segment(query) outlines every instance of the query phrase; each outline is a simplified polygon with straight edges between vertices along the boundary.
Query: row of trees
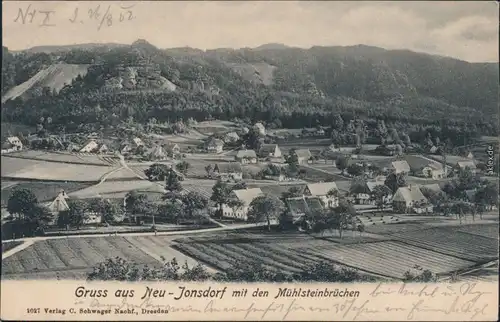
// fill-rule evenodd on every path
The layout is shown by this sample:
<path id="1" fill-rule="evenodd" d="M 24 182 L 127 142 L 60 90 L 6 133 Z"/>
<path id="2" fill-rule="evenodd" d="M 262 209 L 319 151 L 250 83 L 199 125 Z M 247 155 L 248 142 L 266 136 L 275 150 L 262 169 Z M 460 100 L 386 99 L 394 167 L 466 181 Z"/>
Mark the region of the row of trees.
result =
<path id="1" fill-rule="evenodd" d="M 223 272 L 211 273 L 201 264 L 191 266 L 186 262 L 182 265 L 174 258 L 169 261 L 162 257 L 164 262 L 161 268 L 150 267 L 146 265 L 142 266 L 117 257 L 98 264 L 87 276 L 87 280 L 92 281 L 170 281 L 200 282 L 204 281 L 229 282 L 329 282 L 375 282 L 376 278 L 361 273 L 355 269 L 334 265 L 325 261 L 319 261 L 308 265 L 298 272 L 293 274 L 267 268 L 262 263 L 234 261 L 231 268 Z M 408 270 L 402 278 L 406 282 L 434 282 L 438 279 L 432 272 L 417 266 L 412 270 Z"/>

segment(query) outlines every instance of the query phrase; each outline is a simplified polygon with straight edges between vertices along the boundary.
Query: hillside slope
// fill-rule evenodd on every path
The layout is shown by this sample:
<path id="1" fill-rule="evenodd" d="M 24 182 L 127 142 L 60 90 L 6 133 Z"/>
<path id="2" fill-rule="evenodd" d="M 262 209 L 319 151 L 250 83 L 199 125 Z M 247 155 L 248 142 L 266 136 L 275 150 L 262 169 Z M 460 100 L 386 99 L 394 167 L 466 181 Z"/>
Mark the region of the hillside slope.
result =
<path id="1" fill-rule="evenodd" d="M 70 85 L 74 79 L 80 76 L 84 77 L 87 73 L 89 65 L 61 64 L 55 64 L 43 69 L 27 81 L 7 91 L 1 99 L 2 103 L 6 102 L 7 100 L 14 99 L 18 97 L 29 97 L 39 95 L 44 88 L 50 88 L 51 91 L 59 92 L 65 85 Z"/>

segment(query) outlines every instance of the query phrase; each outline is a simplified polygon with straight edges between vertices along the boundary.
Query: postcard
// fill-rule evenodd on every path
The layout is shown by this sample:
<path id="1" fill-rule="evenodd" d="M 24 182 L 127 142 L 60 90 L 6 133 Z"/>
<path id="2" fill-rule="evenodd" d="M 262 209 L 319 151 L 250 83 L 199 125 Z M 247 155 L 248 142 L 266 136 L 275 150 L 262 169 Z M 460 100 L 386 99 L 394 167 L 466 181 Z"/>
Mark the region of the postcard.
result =
<path id="1" fill-rule="evenodd" d="M 498 6 L 497 2 L 323 1 L 6 1 L 2 2 L 1 173 L 1 320 L 39 321 L 494 321 L 498 320 L 499 166 Z"/>

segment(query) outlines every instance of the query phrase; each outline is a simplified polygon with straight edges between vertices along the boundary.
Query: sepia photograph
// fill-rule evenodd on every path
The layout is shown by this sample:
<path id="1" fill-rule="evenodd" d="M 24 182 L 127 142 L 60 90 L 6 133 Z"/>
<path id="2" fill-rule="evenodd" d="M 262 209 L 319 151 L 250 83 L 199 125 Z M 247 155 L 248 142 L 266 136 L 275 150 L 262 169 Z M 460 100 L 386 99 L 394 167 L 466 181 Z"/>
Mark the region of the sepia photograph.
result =
<path id="1" fill-rule="evenodd" d="M 499 224 L 499 6 L 495 1 L 366 1 L 3 1 L 2 6 L 1 169 L 2 300 L 42 284 L 72 283 L 67 292 L 58 291 L 51 307 L 34 304 L 10 309 L 9 317 L 26 320 L 46 318 L 68 319 L 111 318 L 100 311 L 114 307 L 94 299 L 108 296 L 136 298 L 138 304 L 116 305 L 126 319 L 159 319 L 177 310 L 148 302 L 152 298 L 171 297 L 171 301 L 200 301 L 201 311 L 220 314 L 213 319 L 379 319 L 393 320 L 389 315 L 376 317 L 376 305 L 359 307 L 357 315 L 332 316 L 324 313 L 332 308 L 296 308 L 283 312 L 268 308 L 281 299 L 306 298 L 326 304 L 331 299 L 394 294 L 383 285 L 397 285 L 398 294 L 415 295 L 418 291 L 405 291 L 406 285 L 434 298 L 431 287 L 424 292 L 420 285 L 435 285 L 444 300 L 457 302 L 442 308 L 434 300 L 423 306 L 382 309 L 401 315 L 400 320 L 447 319 L 444 314 L 457 314 L 451 319 L 482 320 L 498 318 Z M 259 309 L 216 309 L 216 303 L 244 302 L 246 297 L 269 301 L 265 314 Z M 54 309 L 61 298 L 94 298 L 82 308 Z M 109 283 L 140 282 L 131 293 L 87 286 Z M 165 292 L 146 283 L 176 283 Z M 494 293 L 474 291 L 475 285 L 487 285 Z M 204 319 L 200 316 L 182 309 L 186 319 Z M 257 282 L 270 288 L 249 287 Z"/>

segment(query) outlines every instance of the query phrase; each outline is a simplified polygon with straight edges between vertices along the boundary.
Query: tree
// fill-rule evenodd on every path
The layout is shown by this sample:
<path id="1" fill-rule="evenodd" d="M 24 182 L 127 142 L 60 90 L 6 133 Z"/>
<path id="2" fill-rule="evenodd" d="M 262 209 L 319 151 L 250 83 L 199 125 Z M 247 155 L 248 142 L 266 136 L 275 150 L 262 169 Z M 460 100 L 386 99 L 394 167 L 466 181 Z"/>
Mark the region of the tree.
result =
<path id="1" fill-rule="evenodd" d="M 336 208 L 332 209 L 329 215 L 330 218 L 328 227 L 332 227 L 338 230 L 340 239 L 342 236 L 343 230 L 347 228 L 348 224 L 352 223 L 352 219 L 356 214 L 355 210 L 351 205 L 342 200 Z"/>
<path id="2" fill-rule="evenodd" d="M 188 171 L 189 167 L 190 169 L 190 164 L 188 162 L 184 161 L 181 162 L 176 164 L 176 169 L 181 173 L 184 175 L 186 175 Z"/>
<path id="3" fill-rule="evenodd" d="M 413 269 L 405 272 L 403 277 L 403 281 L 408 282 L 414 282 L 427 283 L 436 282 L 437 280 L 437 276 L 431 271 L 427 269 L 424 269 L 418 265 L 415 265 Z"/>
<path id="4" fill-rule="evenodd" d="M 223 209 L 223 205 L 228 203 L 228 202 L 230 198 L 231 190 L 227 183 L 218 180 L 214 186 L 212 188 L 212 194 L 210 200 L 214 201 L 218 207 L 218 216 L 222 216 Z"/>
<path id="5" fill-rule="evenodd" d="M 147 176 L 150 181 L 162 181 L 166 180 L 170 170 L 168 166 L 164 164 L 156 163 L 155 163 L 145 170 L 144 171 L 145 175 Z"/>
<path id="6" fill-rule="evenodd" d="M 384 185 L 385 185 L 391 189 L 392 193 L 396 192 L 398 188 L 407 186 L 406 179 L 406 175 L 405 173 L 401 173 L 395 174 L 396 173 L 392 173 L 387 176 L 387 177 L 384 183 Z"/>
<path id="7" fill-rule="evenodd" d="M 340 170 L 343 175 L 345 170 L 348 166 L 348 160 L 344 156 L 340 156 L 336 161 L 336 167 Z"/>
<path id="8" fill-rule="evenodd" d="M 166 185 L 165 189 L 175 193 L 176 192 L 181 192 L 182 190 L 183 189 L 179 179 L 179 175 L 172 169 L 170 169 L 168 175 L 166 179 Z"/>
<path id="9" fill-rule="evenodd" d="M 376 185 L 373 189 L 370 196 L 372 200 L 374 200 L 377 206 L 380 210 L 383 210 L 387 197 L 391 195 L 391 191 L 390 188 L 385 185 Z"/>
<path id="10" fill-rule="evenodd" d="M 489 207 L 498 206 L 498 186 L 495 184 L 490 182 L 484 186 L 478 189 L 475 195 L 475 203 L 483 205 L 486 209 Z"/>
<path id="11" fill-rule="evenodd" d="M 209 165 L 205 166 L 205 170 L 207 173 L 207 177 L 210 177 L 213 170 L 213 168 L 211 164 L 207 164 Z"/>
<path id="12" fill-rule="evenodd" d="M 120 216 L 122 212 L 120 208 L 117 204 L 113 203 L 108 199 L 103 199 L 99 198 L 92 201 L 89 205 L 89 209 L 94 212 L 101 214 L 104 222 L 109 223 L 114 223 L 120 220 L 121 216 Z"/>
<path id="13" fill-rule="evenodd" d="M 88 281 L 139 281 L 167 281 L 171 280 L 178 281 L 203 281 L 208 279 L 212 276 L 208 272 L 205 267 L 200 264 L 192 267 L 186 262 L 181 267 L 175 258 L 170 261 L 166 261 L 163 257 L 164 263 L 162 268 L 152 268 L 145 266 L 141 268 L 138 264 L 129 262 L 121 258 L 117 257 L 101 263 L 96 267 L 87 276 Z"/>
<path id="14" fill-rule="evenodd" d="M 67 218 L 69 225 L 78 229 L 81 227 L 88 218 L 87 209 L 88 211 L 88 205 L 83 201 L 76 199 L 71 199 L 67 201 L 69 208 L 66 212 L 68 214 L 63 214 L 63 217 Z"/>
<path id="15" fill-rule="evenodd" d="M 247 189 L 248 187 L 247 183 L 243 181 L 237 183 L 232 186 L 232 190 L 238 190 Z"/>
<path id="16" fill-rule="evenodd" d="M 434 207 L 434 212 L 438 212 L 445 210 L 442 208 L 443 206 L 446 202 L 447 201 L 446 194 L 423 187 L 420 189 L 422 193 L 429 201 Z"/>
<path id="17" fill-rule="evenodd" d="M 28 218 L 38 203 L 38 201 L 36 197 L 32 191 L 28 189 L 15 189 L 12 194 L 9 198 L 7 204 L 7 211 L 12 214 L 18 215 L 19 217 L 18 219 L 24 220 Z"/>
<path id="18" fill-rule="evenodd" d="M 202 210 L 206 208 L 208 204 L 208 200 L 202 195 L 201 194 L 196 192 L 190 191 L 190 192 L 182 196 L 181 199 L 182 202 L 185 210 L 185 212 L 188 216 L 189 219 L 192 219 L 196 217 L 195 214 L 197 211 Z"/>
<path id="19" fill-rule="evenodd" d="M 303 189 L 302 189 L 299 187 L 296 186 L 289 188 L 288 191 L 282 193 L 282 200 L 285 200 L 289 198 L 299 197 L 303 195 Z"/>
<path id="20" fill-rule="evenodd" d="M 277 198 L 273 196 L 267 195 L 256 197 L 250 204 L 250 210 L 247 215 L 249 220 L 253 222 L 260 222 L 265 219 L 267 221 L 267 225 L 269 232 L 271 229 L 271 219 L 278 219 L 279 215 L 284 209 L 284 205 L 282 201 Z"/>
<path id="21" fill-rule="evenodd" d="M 349 174 L 354 177 L 362 175 L 364 173 L 364 169 L 362 166 L 353 163 L 348 166 L 347 169 L 348 174 Z"/>

